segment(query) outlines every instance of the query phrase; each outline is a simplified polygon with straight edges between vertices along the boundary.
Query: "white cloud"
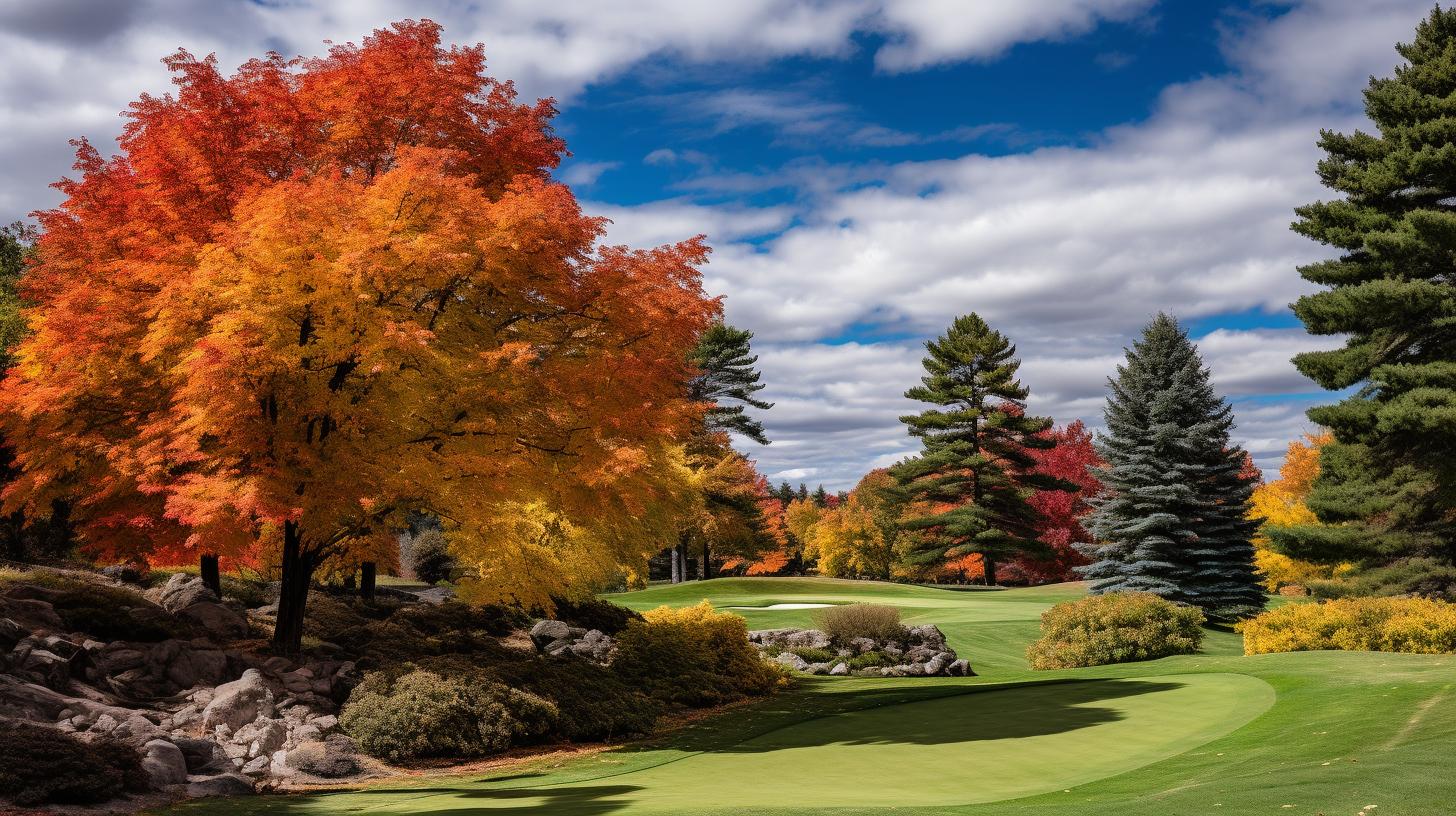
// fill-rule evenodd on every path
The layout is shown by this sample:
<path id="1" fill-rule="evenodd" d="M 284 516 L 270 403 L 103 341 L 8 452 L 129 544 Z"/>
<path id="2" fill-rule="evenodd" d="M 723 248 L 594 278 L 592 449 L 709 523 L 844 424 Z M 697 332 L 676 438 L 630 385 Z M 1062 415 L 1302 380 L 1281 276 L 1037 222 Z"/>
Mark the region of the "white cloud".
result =
<path id="1" fill-rule="evenodd" d="M 559 176 L 564 183 L 574 187 L 589 187 L 595 184 L 604 173 L 622 166 L 620 161 L 589 161 L 569 160 L 564 163 Z"/>

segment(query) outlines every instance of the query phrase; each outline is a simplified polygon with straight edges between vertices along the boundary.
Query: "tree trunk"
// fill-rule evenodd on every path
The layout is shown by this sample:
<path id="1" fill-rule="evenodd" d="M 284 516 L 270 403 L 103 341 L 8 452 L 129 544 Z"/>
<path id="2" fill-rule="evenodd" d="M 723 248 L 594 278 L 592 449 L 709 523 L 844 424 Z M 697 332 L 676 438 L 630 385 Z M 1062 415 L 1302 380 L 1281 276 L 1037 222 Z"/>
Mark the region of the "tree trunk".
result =
<path id="1" fill-rule="evenodd" d="M 986 586 L 996 586 L 996 564 L 994 560 L 988 556 L 983 555 L 984 578 Z"/>
<path id="2" fill-rule="evenodd" d="M 366 561 L 361 563 L 360 595 L 366 602 L 373 602 L 375 596 L 376 580 L 376 563 L 372 561 Z"/>
<path id="3" fill-rule="evenodd" d="M 678 584 L 681 580 L 681 571 L 680 554 L 678 545 L 674 544 L 670 550 L 671 570 L 671 584 Z"/>
<path id="4" fill-rule="evenodd" d="M 357 583 L 355 573 L 351 573 L 343 578 L 343 587 L 345 590 L 352 591 L 356 589 Z"/>
<path id="5" fill-rule="evenodd" d="M 307 598 L 314 570 L 317 566 L 317 554 L 304 551 L 301 532 L 296 522 L 286 521 L 284 527 L 284 539 L 281 563 L 282 571 L 278 612 L 272 642 L 272 649 L 279 654 L 296 654 L 300 652 Z"/>
<path id="6" fill-rule="evenodd" d="M 703 544 L 703 561 L 700 572 L 702 580 L 706 580 L 712 577 L 712 572 L 710 554 L 710 546 L 709 541 L 705 538 Z"/>
<path id="7" fill-rule="evenodd" d="M 223 597 L 220 582 L 219 556 L 214 553 L 205 553 L 200 555 L 199 566 L 200 576 L 205 586 L 209 588 L 219 600 Z"/>

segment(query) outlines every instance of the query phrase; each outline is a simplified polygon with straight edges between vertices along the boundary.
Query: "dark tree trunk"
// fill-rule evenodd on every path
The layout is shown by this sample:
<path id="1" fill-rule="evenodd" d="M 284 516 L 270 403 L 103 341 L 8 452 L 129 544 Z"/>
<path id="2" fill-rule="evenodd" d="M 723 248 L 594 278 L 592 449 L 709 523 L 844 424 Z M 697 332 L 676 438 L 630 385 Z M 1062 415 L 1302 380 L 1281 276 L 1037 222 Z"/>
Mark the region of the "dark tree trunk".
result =
<path id="1" fill-rule="evenodd" d="M 345 590 L 352 591 L 356 589 L 357 584 L 356 573 L 351 573 L 343 578 L 343 587 Z"/>
<path id="2" fill-rule="evenodd" d="M 279 604 L 272 645 L 274 651 L 281 654 L 295 654 L 300 653 L 307 596 L 317 564 L 317 554 L 304 549 L 301 532 L 296 522 L 289 521 L 284 524 L 284 540 L 281 564 L 282 571 Z"/>
<path id="3" fill-rule="evenodd" d="M 222 599 L 220 580 L 219 557 L 216 553 L 205 553 L 200 555 L 199 567 L 201 580 L 214 594 L 217 598 Z"/>
<path id="4" fill-rule="evenodd" d="M 361 563 L 360 582 L 360 594 L 363 599 L 368 602 L 373 602 L 375 595 L 377 571 L 376 563 L 372 561 L 366 561 Z"/>
<path id="5" fill-rule="evenodd" d="M 712 571 L 710 555 L 710 546 L 709 541 L 705 538 L 703 545 L 703 560 L 700 572 L 702 580 L 706 580 L 712 577 Z"/>
<path id="6" fill-rule="evenodd" d="M 996 586 L 996 564 L 994 560 L 988 556 L 983 555 L 984 577 L 986 586 Z"/>

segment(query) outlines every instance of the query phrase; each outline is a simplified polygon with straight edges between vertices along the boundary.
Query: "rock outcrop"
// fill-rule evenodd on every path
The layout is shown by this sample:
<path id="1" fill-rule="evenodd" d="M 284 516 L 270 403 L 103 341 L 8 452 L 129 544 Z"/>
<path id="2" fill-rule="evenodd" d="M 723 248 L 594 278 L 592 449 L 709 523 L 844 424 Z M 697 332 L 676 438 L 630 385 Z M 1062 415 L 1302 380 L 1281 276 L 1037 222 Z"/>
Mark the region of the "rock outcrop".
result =
<path id="1" fill-rule="evenodd" d="M 899 676 L 975 676 L 968 662 L 958 657 L 937 627 L 928 624 L 905 628 L 903 636 L 881 641 L 860 637 L 836 645 L 827 633 L 814 629 L 795 629 L 789 628 L 751 631 L 748 639 L 771 660 L 792 670 L 815 675 Z M 818 657 L 828 651 L 834 656 L 828 660 L 807 660 L 800 652 Z"/>

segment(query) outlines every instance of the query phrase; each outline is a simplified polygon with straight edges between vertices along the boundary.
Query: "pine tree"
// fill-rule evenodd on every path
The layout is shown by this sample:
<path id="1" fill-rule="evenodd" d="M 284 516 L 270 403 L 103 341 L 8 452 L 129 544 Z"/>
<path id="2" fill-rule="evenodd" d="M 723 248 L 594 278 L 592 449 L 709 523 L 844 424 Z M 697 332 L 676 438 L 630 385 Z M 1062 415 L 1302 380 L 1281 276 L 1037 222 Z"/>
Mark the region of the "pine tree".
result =
<path id="1" fill-rule="evenodd" d="M 1020 554 L 1044 555 L 1049 550 L 1036 536 L 1037 513 L 1027 501 L 1037 489 L 1076 489 L 1064 481 L 1031 472 L 1036 462 L 1029 451 L 1052 447 L 1056 442 L 1038 435 L 1052 426 L 1051 419 L 1026 415 L 1024 408 L 1028 390 L 1015 378 L 1019 365 L 1013 344 L 974 314 L 957 318 L 945 335 L 927 343 L 922 385 L 907 390 L 907 398 L 940 406 L 901 418 L 911 435 L 921 438 L 925 452 L 896 465 L 891 472 L 912 504 L 901 524 L 906 529 L 920 532 L 905 558 L 914 565 L 932 565 L 978 552 L 983 558 L 986 584 L 996 584 L 996 561 Z"/>
<path id="2" fill-rule="evenodd" d="M 757 399 L 754 395 L 765 387 L 759 382 L 760 374 L 755 367 L 758 357 L 750 352 L 751 331 L 741 330 L 720 322 L 714 324 L 703 334 L 689 359 L 699 372 L 689 383 L 689 397 L 695 401 L 711 403 L 704 416 L 708 433 L 723 432 L 737 433 L 761 444 L 770 444 L 761 422 L 745 413 L 745 406 L 763 410 L 771 408 L 773 404 Z"/>
<path id="3" fill-rule="evenodd" d="M 822 508 L 828 506 L 828 493 L 821 483 L 816 489 L 812 495 L 812 499 L 817 506 Z"/>
<path id="4" fill-rule="evenodd" d="M 1141 591 L 1201 607 L 1216 619 L 1232 619 L 1259 611 L 1265 600 L 1254 574 L 1252 536 L 1257 524 L 1245 518 L 1254 480 L 1243 472 L 1246 453 L 1228 440 L 1233 424 L 1232 409 L 1213 389 L 1208 371 L 1188 337 L 1173 318 L 1160 314 L 1126 354 L 1126 363 L 1118 367 L 1105 410 L 1107 432 L 1098 436 L 1097 451 L 1107 465 L 1095 471 L 1106 491 L 1095 501 L 1088 525 L 1097 543 L 1083 548 L 1093 563 L 1078 570 L 1093 581 L 1092 592 Z"/>
<path id="5" fill-rule="evenodd" d="M 1298 354 L 1294 365 L 1325 389 L 1357 389 L 1342 402 L 1312 409 L 1308 416 L 1335 437 L 1320 453 L 1320 473 L 1306 502 L 1321 524 L 1268 528 L 1272 548 L 1289 556 L 1326 565 L 1349 561 L 1357 567 L 1353 591 L 1456 597 L 1456 279 L 1451 272 L 1456 246 L 1456 140 L 1452 136 L 1452 99 L 1456 97 L 1456 10 L 1436 9 L 1418 26 L 1414 42 L 1396 46 L 1408 64 L 1396 69 L 1394 78 L 1372 79 L 1365 93 L 1365 107 L 1376 133 L 1321 133 L 1320 145 L 1327 155 L 1317 166 L 1322 182 L 1341 197 L 1299 208 L 1294 231 L 1344 252 L 1340 257 L 1300 267 L 1301 277 L 1328 289 L 1299 299 L 1293 308 L 1311 334 L 1347 336 L 1343 349 Z"/>
<path id="6" fill-rule="evenodd" d="M 796 493 L 796 498 L 802 501 L 808 501 L 810 494 L 805 483 L 801 482 Z"/>

